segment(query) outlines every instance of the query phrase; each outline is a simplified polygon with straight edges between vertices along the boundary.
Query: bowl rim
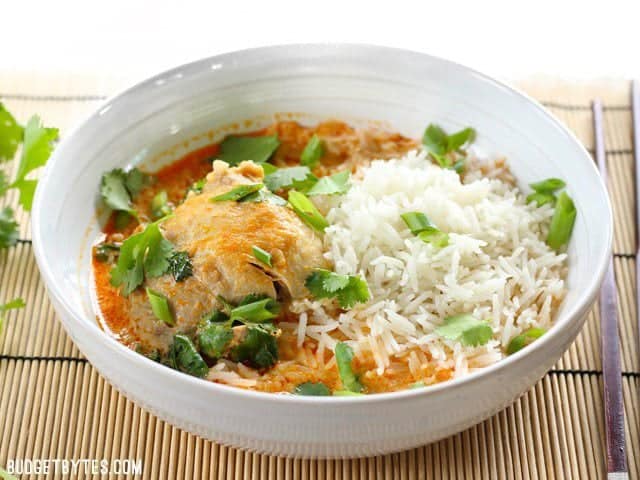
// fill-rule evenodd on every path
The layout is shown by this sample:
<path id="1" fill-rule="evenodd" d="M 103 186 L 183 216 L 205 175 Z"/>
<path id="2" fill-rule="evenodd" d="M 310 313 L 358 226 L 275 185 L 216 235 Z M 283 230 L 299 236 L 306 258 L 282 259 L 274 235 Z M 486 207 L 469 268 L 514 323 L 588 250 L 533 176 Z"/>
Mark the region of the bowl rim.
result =
<path id="1" fill-rule="evenodd" d="M 34 254 L 48 292 L 64 310 L 66 315 L 94 334 L 99 342 L 114 354 L 123 355 L 133 368 L 146 368 L 160 376 L 167 375 L 175 381 L 196 388 L 201 388 L 214 395 L 219 394 L 277 404 L 332 405 L 375 403 L 411 399 L 436 395 L 444 390 L 450 392 L 484 380 L 487 376 L 496 375 L 550 344 L 553 338 L 587 313 L 596 296 L 609 264 L 611 256 L 613 239 L 613 215 L 608 191 L 594 163 L 589 162 L 605 195 L 607 216 L 602 219 L 602 227 L 607 229 L 605 246 L 593 263 L 595 267 L 590 282 L 571 308 L 563 313 L 561 323 L 556 319 L 550 329 L 539 339 L 526 348 L 506 357 L 495 363 L 464 376 L 418 389 L 410 389 L 359 396 L 336 397 L 332 396 L 307 396 L 261 392 L 208 381 L 169 368 L 133 351 L 117 341 L 94 322 L 88 322 L 77 314 L 64 293 L 64 289 L 55 279 L 45 253 L 45 243 L 40 226 L 42 219 L 43 188 L 36 188 L 31 221 Z M 576 136 L 540 103 L 518 89 L 469 67 L 453 61 L 429 54 L 408 49 L 361 43 L 292 43 L 243 49 L 203 58 L 166 70 L 134 84 L 109 97 L 75 125 L 64 138 L 45 167 L 40 180 L 40 184 L 45 184 L 56 165 L 61 145 L 72 144 L 77 133 L 98 116 L 102 110 L 113 102 L 133 97 L 158 81 L 178 73 L 187 77 L 204 71 L 213 62 L 224 66 L 227 60 L 244 60 L 246 54 L 266 56 L 272 53 L 285 53 L 302 49 L 331 50 L 333 54 L 376 52 L 426 59 L 462 74 L 471 75 L 492 86 L 507 92 L 544 116 L 550 124 L 581 152 L 586 159 L 592 157 Z"/>

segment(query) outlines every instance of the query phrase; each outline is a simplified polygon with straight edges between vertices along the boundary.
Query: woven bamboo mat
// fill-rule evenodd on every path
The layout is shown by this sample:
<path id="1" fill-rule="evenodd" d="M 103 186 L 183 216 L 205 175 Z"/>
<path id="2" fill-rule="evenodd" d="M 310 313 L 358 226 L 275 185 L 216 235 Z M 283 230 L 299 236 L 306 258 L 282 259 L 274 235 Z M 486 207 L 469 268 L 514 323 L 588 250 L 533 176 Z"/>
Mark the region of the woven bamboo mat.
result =
<path id="1" fill-rule="evenodd" d="M 250 453 L 209 442 L 168 425 L 121 396 L 89 365 L 62 329 L 46 296 L 33 256 L 27 217 L 23 216 L 20 244 L 0 254 L 0 303 L 19 295 L 27 300 L 27 308 L 10 314 L 0 338 L 0 467 L 5 467 L 10 459 L 117 459 L 130 458 L 143 460 L 142 478 L 359 479 L 420 479 L 443 478 L 530 479 L 603 478 L 605 470 L 603 406 L 601 396 L 602 378 L 599 348 L 599 319 L 595 310 L 591 313 L 582 333 L 552 371 L 513 405 L 487 421 L 457 435 L 434 444 L 396 454 L 363 459 L 318 461 L 286 459 Z M 520 84 L 568 125 L 590 150 L 593 145 L 590 100 L 598 95 L 605 103 L 605 123 L 610 182 L 615 214 L 615 268 L 618 281 L 628 456 L 631 478 L 640 478 L 639 382 L 640 374 L 634 294 L 635 249 L 634 196 L 629 83 L 620 81 L 579 85 L 557 83 L 545 78 Z M 48 125 L 60 126 L 62 135 L 118 87 L 120 82 L 74 76 L 54 78 L 31 74 L 0 74 L 0 97 L 21 121 L 37 111 Z M 4 203 L 16 203 L 16 199 L 10 195 Z"/>

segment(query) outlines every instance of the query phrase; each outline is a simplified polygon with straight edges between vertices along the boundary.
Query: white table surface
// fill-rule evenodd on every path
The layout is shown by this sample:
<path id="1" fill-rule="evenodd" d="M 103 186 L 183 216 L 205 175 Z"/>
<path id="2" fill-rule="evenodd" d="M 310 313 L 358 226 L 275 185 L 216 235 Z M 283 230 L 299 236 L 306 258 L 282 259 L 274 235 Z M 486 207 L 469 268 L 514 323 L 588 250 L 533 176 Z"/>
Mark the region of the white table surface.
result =
<path id="1" fill-rule="evenodd" d="M 176 65 L 202 57 L 238 49 L 271 44 L 306 42 L 355 42 L 380 44 L 422 51 L 451 59 L 504 79 L 516 79 L 540 73 L 574 79 L 589 79 L 605 77 L 640 77 L 639 31 L 640 3 L 632 0 L 583 1 L 541 0 L 533 2 L 486 0 L 459 2 L 440 0 L 369 2 L 344 0 L 304 1 L 184 1 L 179 2 L 120 0 L 101 2 L 84 0 L 32 1 L 3 1 L 0 9 L 2 20 L 0 71 L 70 72 L 86 72 L 138 79 Z"/>

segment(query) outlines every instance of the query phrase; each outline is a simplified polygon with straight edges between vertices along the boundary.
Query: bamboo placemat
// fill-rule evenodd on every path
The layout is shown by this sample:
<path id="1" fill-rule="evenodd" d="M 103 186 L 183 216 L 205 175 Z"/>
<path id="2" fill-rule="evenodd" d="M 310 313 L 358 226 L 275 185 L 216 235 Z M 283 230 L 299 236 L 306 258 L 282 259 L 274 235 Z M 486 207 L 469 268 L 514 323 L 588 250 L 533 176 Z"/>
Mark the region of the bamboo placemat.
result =
<path id="1" fill-rule="evenodd" d="M 483 423 L 443 441 L 401 453 L 362 459 L 317 461 L 280 458 L 246 452 L 210 442 L 184 432 L 160 420 L 121 396 L 89 365 L 65 333 L 48 300 L 32 254 L 28 218 L 21 214 L 21 242 L 0 254 L 0 303 L 19 295 L 26 299 L 27 308 L 10 314 L 0 338 L 0 469 L 11 459 L 142 459 L 142 478 L 327 479 L 420 479 L 443 478 L 530 479 L 601 478 L 605 475 L 604 427 L 598 310 L 590 312 L 585 328 L 556 366 L 538 384 L 507 409 Z M 628 459 L 631 478 L 640 478 L 639 382 L 640 377 L 635 306 L 635 243 L 633 170 L 629 84 L 625 80 L 576 85 L 537 78 L 519 85 L 539 100 L 572 129 L 589 150 L 594 146 L 590 102 L 596 96 L 604 100 L 608 166 L 615 219 L 615 267 L 619 292 L 620 322 Z M 0 76 L 0 98 L 23 123 L 31 113 L 40 113 L 46 124 L 59 127 L 62 135 L 121 85 L 119 81 L 76 76 L 62 77 L 5 73 Z M 16 198 L 10 195 L 3 202 L 16 205 Z"/>

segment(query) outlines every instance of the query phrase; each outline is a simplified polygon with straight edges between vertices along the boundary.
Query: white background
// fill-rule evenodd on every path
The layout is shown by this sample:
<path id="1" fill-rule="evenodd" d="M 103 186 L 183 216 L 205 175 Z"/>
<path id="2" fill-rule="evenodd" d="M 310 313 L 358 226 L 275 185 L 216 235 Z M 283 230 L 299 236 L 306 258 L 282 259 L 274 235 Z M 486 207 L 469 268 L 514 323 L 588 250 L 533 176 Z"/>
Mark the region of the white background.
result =
<path id="1" fill-rule="evenodd" d="M 579 79 L 609 77 L 640 77 L 640 2 L 633 0 L 583 1 L 541 0 L 529 2 L 486 0 L 463 2 L 421 0 L 412 2 L 391 0 L 385 2 L 336 0 L 261 1 L 247 2 L 235 0 L 184 1 L 178 2 L 121 0 L 91 1 L 68 0 L 46 1 L 7 0 L 1 2 L 0 71 L 84 72 L 139 78 L 194 59 L 237 49 L 272 44 L 302 42 L 362 42 L 401 47 L 430 53 L 463 63 L 495 76 L 512 80 L 537 73 Z"/>

